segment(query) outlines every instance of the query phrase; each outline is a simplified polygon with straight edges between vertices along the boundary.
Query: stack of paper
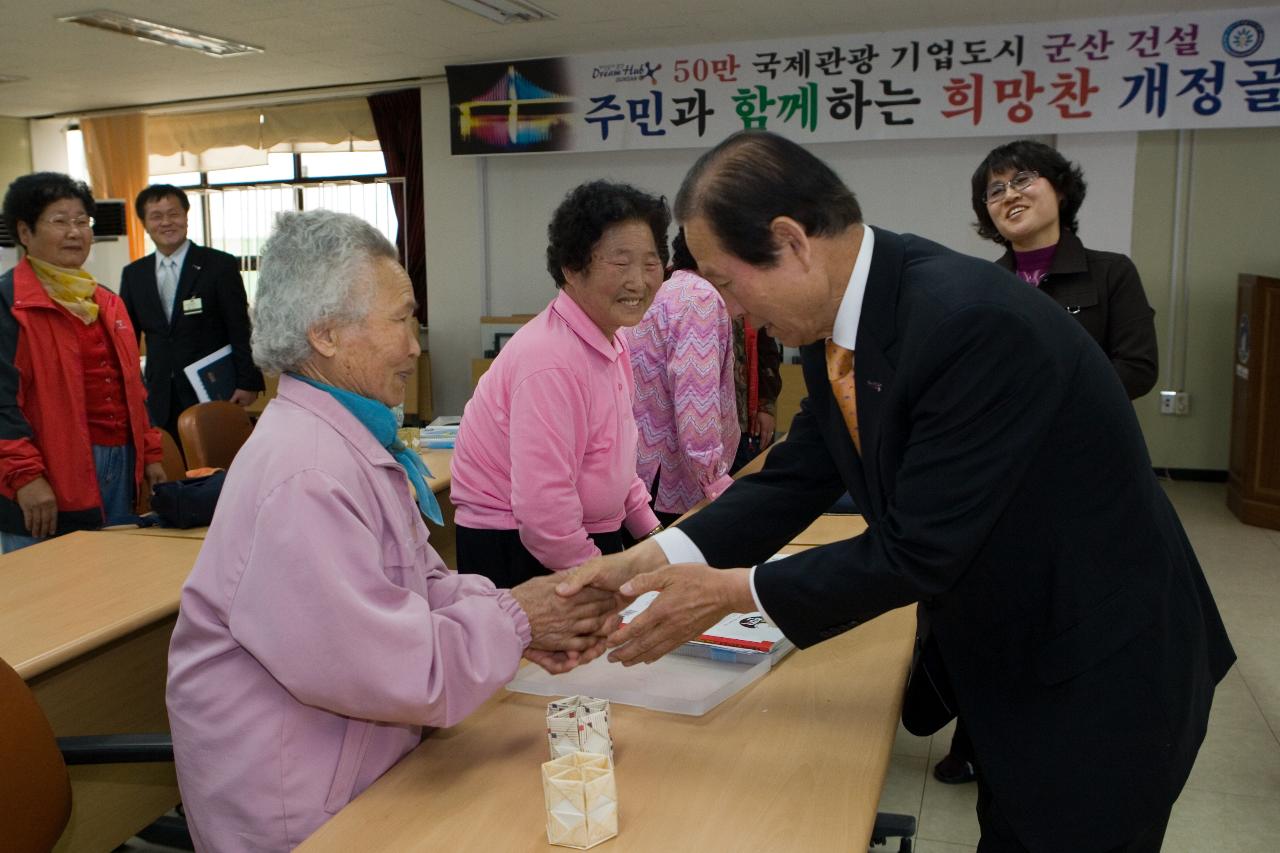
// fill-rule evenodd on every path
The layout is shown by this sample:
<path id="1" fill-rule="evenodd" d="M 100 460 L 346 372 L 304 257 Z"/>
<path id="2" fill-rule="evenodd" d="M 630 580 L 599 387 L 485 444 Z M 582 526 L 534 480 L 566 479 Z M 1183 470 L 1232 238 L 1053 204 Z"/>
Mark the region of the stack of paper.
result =
<path id="1" fill-rule="evenodd" d="M 445 426 L 430 426 L 422 427 L 419 432 L 419 448 L 452 449 L 455 445 L 455 441 L 459 427 L 455 424 Z"/>

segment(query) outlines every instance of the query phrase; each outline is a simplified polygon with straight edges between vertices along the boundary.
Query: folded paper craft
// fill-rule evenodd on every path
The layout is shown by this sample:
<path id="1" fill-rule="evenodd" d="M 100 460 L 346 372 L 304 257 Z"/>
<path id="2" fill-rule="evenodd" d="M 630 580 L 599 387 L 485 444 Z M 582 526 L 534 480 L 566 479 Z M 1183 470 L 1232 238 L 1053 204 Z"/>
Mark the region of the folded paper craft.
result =
<path id="1" fill-rule="evenodd" d="M 612 741 L 610 731 L 609 701 L 585 696 L 570 696 L 552 702 L 547 705 L 547 731 L 551 758 L 557 758 L 578 751 L 601 754 L 613 760 Z"/>
<path id="2" fill-rule="evenodd" d="M 542 774 L 547 820 L 547 836 L 550 844 L 586 850 L 618 834 L 618 820 L 616 784 L 611 761 L 603 755 L 581 752 L 574 752 L 542 764 Z"/>

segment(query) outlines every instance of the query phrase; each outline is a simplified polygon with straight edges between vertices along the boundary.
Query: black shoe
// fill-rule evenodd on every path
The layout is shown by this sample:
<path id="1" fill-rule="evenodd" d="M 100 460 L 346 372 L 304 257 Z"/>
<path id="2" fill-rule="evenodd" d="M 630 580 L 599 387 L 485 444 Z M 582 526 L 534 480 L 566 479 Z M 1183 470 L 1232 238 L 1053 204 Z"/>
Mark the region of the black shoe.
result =
<path id="1" fill-rule="evenodd" d="M 946 784 L 962 784 L 975 781 L 977 774 L 972 762 L 957 758 L 953 754 L 948 754 L 934 766 L 934 777 Z"/>

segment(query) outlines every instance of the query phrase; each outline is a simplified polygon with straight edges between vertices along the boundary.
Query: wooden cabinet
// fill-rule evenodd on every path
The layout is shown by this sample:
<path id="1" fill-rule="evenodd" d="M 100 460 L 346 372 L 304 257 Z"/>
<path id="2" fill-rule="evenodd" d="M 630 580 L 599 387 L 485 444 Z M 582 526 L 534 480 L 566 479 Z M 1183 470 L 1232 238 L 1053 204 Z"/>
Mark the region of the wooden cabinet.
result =
<path id="1" fill-rule="evenodd" d="M 1227 506 L 1245 523 L 1280 529 L 1280 278 L 1241 274 L 1238 279 L 1230 455 Z"/>

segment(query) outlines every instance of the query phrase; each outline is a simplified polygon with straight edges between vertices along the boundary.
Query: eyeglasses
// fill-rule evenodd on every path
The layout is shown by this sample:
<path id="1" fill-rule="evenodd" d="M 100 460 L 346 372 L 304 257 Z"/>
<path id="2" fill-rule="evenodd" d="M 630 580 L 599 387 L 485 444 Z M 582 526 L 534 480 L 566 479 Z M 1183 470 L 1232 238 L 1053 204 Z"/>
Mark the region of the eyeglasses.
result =
<path id="1" fill-rule="evenodd" d="M 165 213 L 155 212 L 151 212 L 146 215 L 145 220 L 147 224 L 156 224 L 172 222 L 179 222 L 185 220 L 188 214 L 183 210 L 178 210 Z"/>
<path id="2" fill-rule="evenodd" d="M 67 233 L 72 230 L 91 230 L 94 224 L 94 218 L 85 216 L 70 218 L 61 215 L 48 218 L 43 220 L 46 224 Z"/>
<path id="3" fill-rule="evenodd" d="M 1023 191 L 1032 183 L 1040 177 L 1039 173 L 1031 170 L 1017 172 L 1007 183 L 999 181 L 991 183 L 986 189 L 983 196 L 983 201 L 987 204 L 994 203 L 1003 197 L 1007 189 L 1011 189 L 1017 192 Z"/>

